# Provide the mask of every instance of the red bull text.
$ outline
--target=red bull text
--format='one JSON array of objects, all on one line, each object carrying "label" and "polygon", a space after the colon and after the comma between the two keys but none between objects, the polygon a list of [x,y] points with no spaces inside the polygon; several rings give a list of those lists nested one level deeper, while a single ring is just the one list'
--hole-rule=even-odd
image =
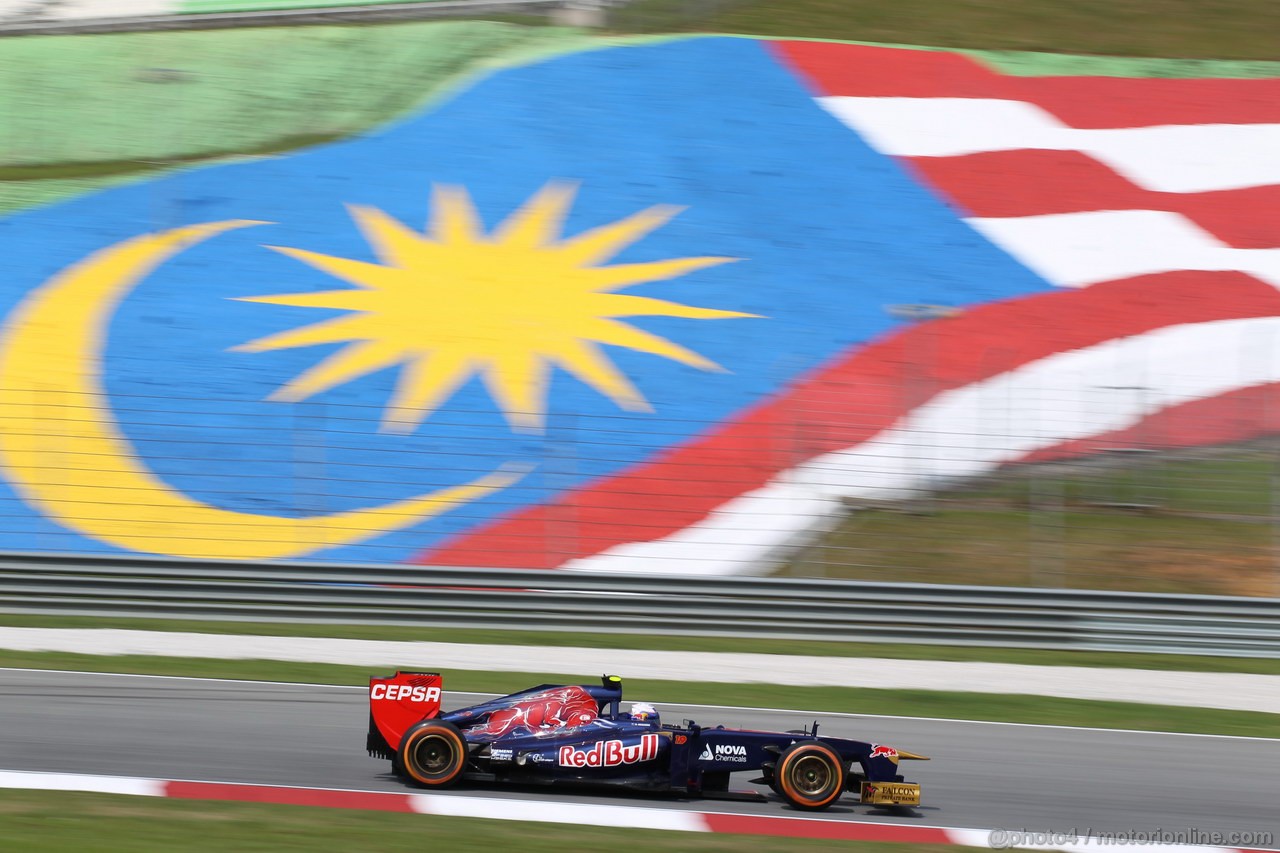
[{"label": "red bull text", "polygon": [[558,753],[558,764],[563,767],[590,768],[606,767],[643,762],[655,759],[659,755],[660,737],[656,734],[646,734],[641,736],[640,743],[635,745],[625,745],[621,740],[600,741],[587,750],[572,746],[561,747]]}]

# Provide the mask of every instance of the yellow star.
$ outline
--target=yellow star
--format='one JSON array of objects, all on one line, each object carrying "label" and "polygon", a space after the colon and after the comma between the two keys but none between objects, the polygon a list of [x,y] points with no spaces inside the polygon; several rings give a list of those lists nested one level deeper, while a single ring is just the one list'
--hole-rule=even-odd
[{"label": "yellow star", "polygon": [[356,285],[355,289],[244,298],[251,302],[348,310],[344,316],[260,338],[234,349],[255,352],[348,341],[348,345],[279,388],[270,399],[298,401],[383,368],[403,364],[393,398],[383,418],[383,428],[409,433],[473,375],[479,375],[513,428],[538,431],[544,424],[550,367],[559,366],[628,411],[651,411],[650,404],[599,348],[601,343],[652,354],[705,370],[721,370],[715,363],[680,345],[617,319],[634,315],[703,319],[757,317],[747,313],[706,308],[613,292],[639,283],[670,279],[737,259],[724,257],[691,257],[612,266],[599,265],[670,220],[680,209],[662,205],[563,240],[561,226],[575,196],[575,185],[552,181],[488,235],[484,233],[468,194],[462,188],[435,187],[429,228],[422,235],[373,207],[350,206],[350,212],[381,263],[371,263],[292,248],[268,247]]}]

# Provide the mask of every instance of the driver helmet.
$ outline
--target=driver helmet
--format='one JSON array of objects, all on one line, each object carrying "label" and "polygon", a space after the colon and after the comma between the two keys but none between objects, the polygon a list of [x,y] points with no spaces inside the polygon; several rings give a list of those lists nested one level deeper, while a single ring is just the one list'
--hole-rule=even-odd
[{"label": "driver helmet", "polygon": [[630,720],[638,722],[657,723],[659,720],[659,716],[655,707],[648,703],[638,702],[631,705],[629,716]]}]

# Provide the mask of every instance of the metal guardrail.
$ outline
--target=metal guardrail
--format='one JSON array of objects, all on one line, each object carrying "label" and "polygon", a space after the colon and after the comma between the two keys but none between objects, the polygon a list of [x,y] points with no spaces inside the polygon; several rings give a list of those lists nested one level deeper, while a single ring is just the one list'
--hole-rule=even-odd
[{"label": "metal guardrail", "polygon": [[789,578],[710,578],[387,565],[259,564],[29,554],[0,556],[0,612],[38,614],[400,625],[798,639],[1203,654],[1265,658],[1280,654],[1280,599],[864,582]]}]

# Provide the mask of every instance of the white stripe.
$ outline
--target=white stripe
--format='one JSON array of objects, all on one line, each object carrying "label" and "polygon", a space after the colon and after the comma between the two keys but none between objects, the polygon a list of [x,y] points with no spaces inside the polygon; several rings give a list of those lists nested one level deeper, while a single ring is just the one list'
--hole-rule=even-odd
[{"label": "white stripe", "polygon": [[1280,183],[1280,124],[1203,124],[1129,128],[1085,129],[1069,127],[1040,107],[1023,101],[970,98],[872,98],[837,96],[816,98],[818,104],[884,154],[911,157],[946,157],[993,151],[1028,149],[1081,151],[1106,164],[1140,187],[1161,192],[1189,193],[1267,185]]},{"label": "white stripe", "polygon": [[943,828],[951,844],[960,846],[981,847],[988,847],[992,831],[984,829]]},{"label": "white stripe", "polygon": [[941,394],[868,442],[818,457],[778,475],[767,485],[723,504],[708,517],[661,540],[623,545],[565,565],[570,570],[663,574],[724,575],[767,571],[778,555],[812,537],[812,530],[843,514],[842,498],[902,499],[954,479],[985,473],[1039,449],[1130,427],[1163,408],[1280,379],[1280,318],[1269,317],[1174,326],[1040,359],[996,377]]},{"label": "white stripe", "polygon": [[598,826],[702,832],[710,831],[701,813],[680,810],[559,802],[552,800],[516,800],[510,799],[418,794],[409,796],[411,808],[417,813],[437,815]]},{"label": "white stripe", "polygon": [[55,773],[0,770],[0,788],[89,792],[145,796],[164,796],[165,782],[156,779]]},{"label": "white stripe", "polygon": [[1280,124],[1203,124],[1127,129],[1071,130],[1078,149],[1107,164],[1139,186],[1149,190],[1174,193],[1193,193],[1280,184]]},{"label": "white stripe", "polygon": [[1179,213],[1144,210],[1085,212],[1008,218],[975,218],[967,221],[986,237],[1052,283],[1062,286],[1078,286],[1146,274],[1182,270],[1236,270],[1246,272],[1280,288],[1280,249],[1238,249],[1227,246]]},{"label": "white stripe", "polygon": [[802,469],[781,472],[766,486],[743,494],[717,507],[705,518],[658,540],[621,544],[588,557],[569,560],[558,568],[569,571],[694,576],[717,576],[765,574],[798,549],[833,527],[844,510],[838,500],[808,485],[791,481]]},{"label": "white stripe", "polygon": [[1023,101],[968,98],[915,98],[830,96],[817,98],[817,103],[882,153],[896,156],[947,157],[983,152],[1032,148],[1058,150],[1076,148],[1070,141],[1071,129],[1049,113],[1034,105]]}]

